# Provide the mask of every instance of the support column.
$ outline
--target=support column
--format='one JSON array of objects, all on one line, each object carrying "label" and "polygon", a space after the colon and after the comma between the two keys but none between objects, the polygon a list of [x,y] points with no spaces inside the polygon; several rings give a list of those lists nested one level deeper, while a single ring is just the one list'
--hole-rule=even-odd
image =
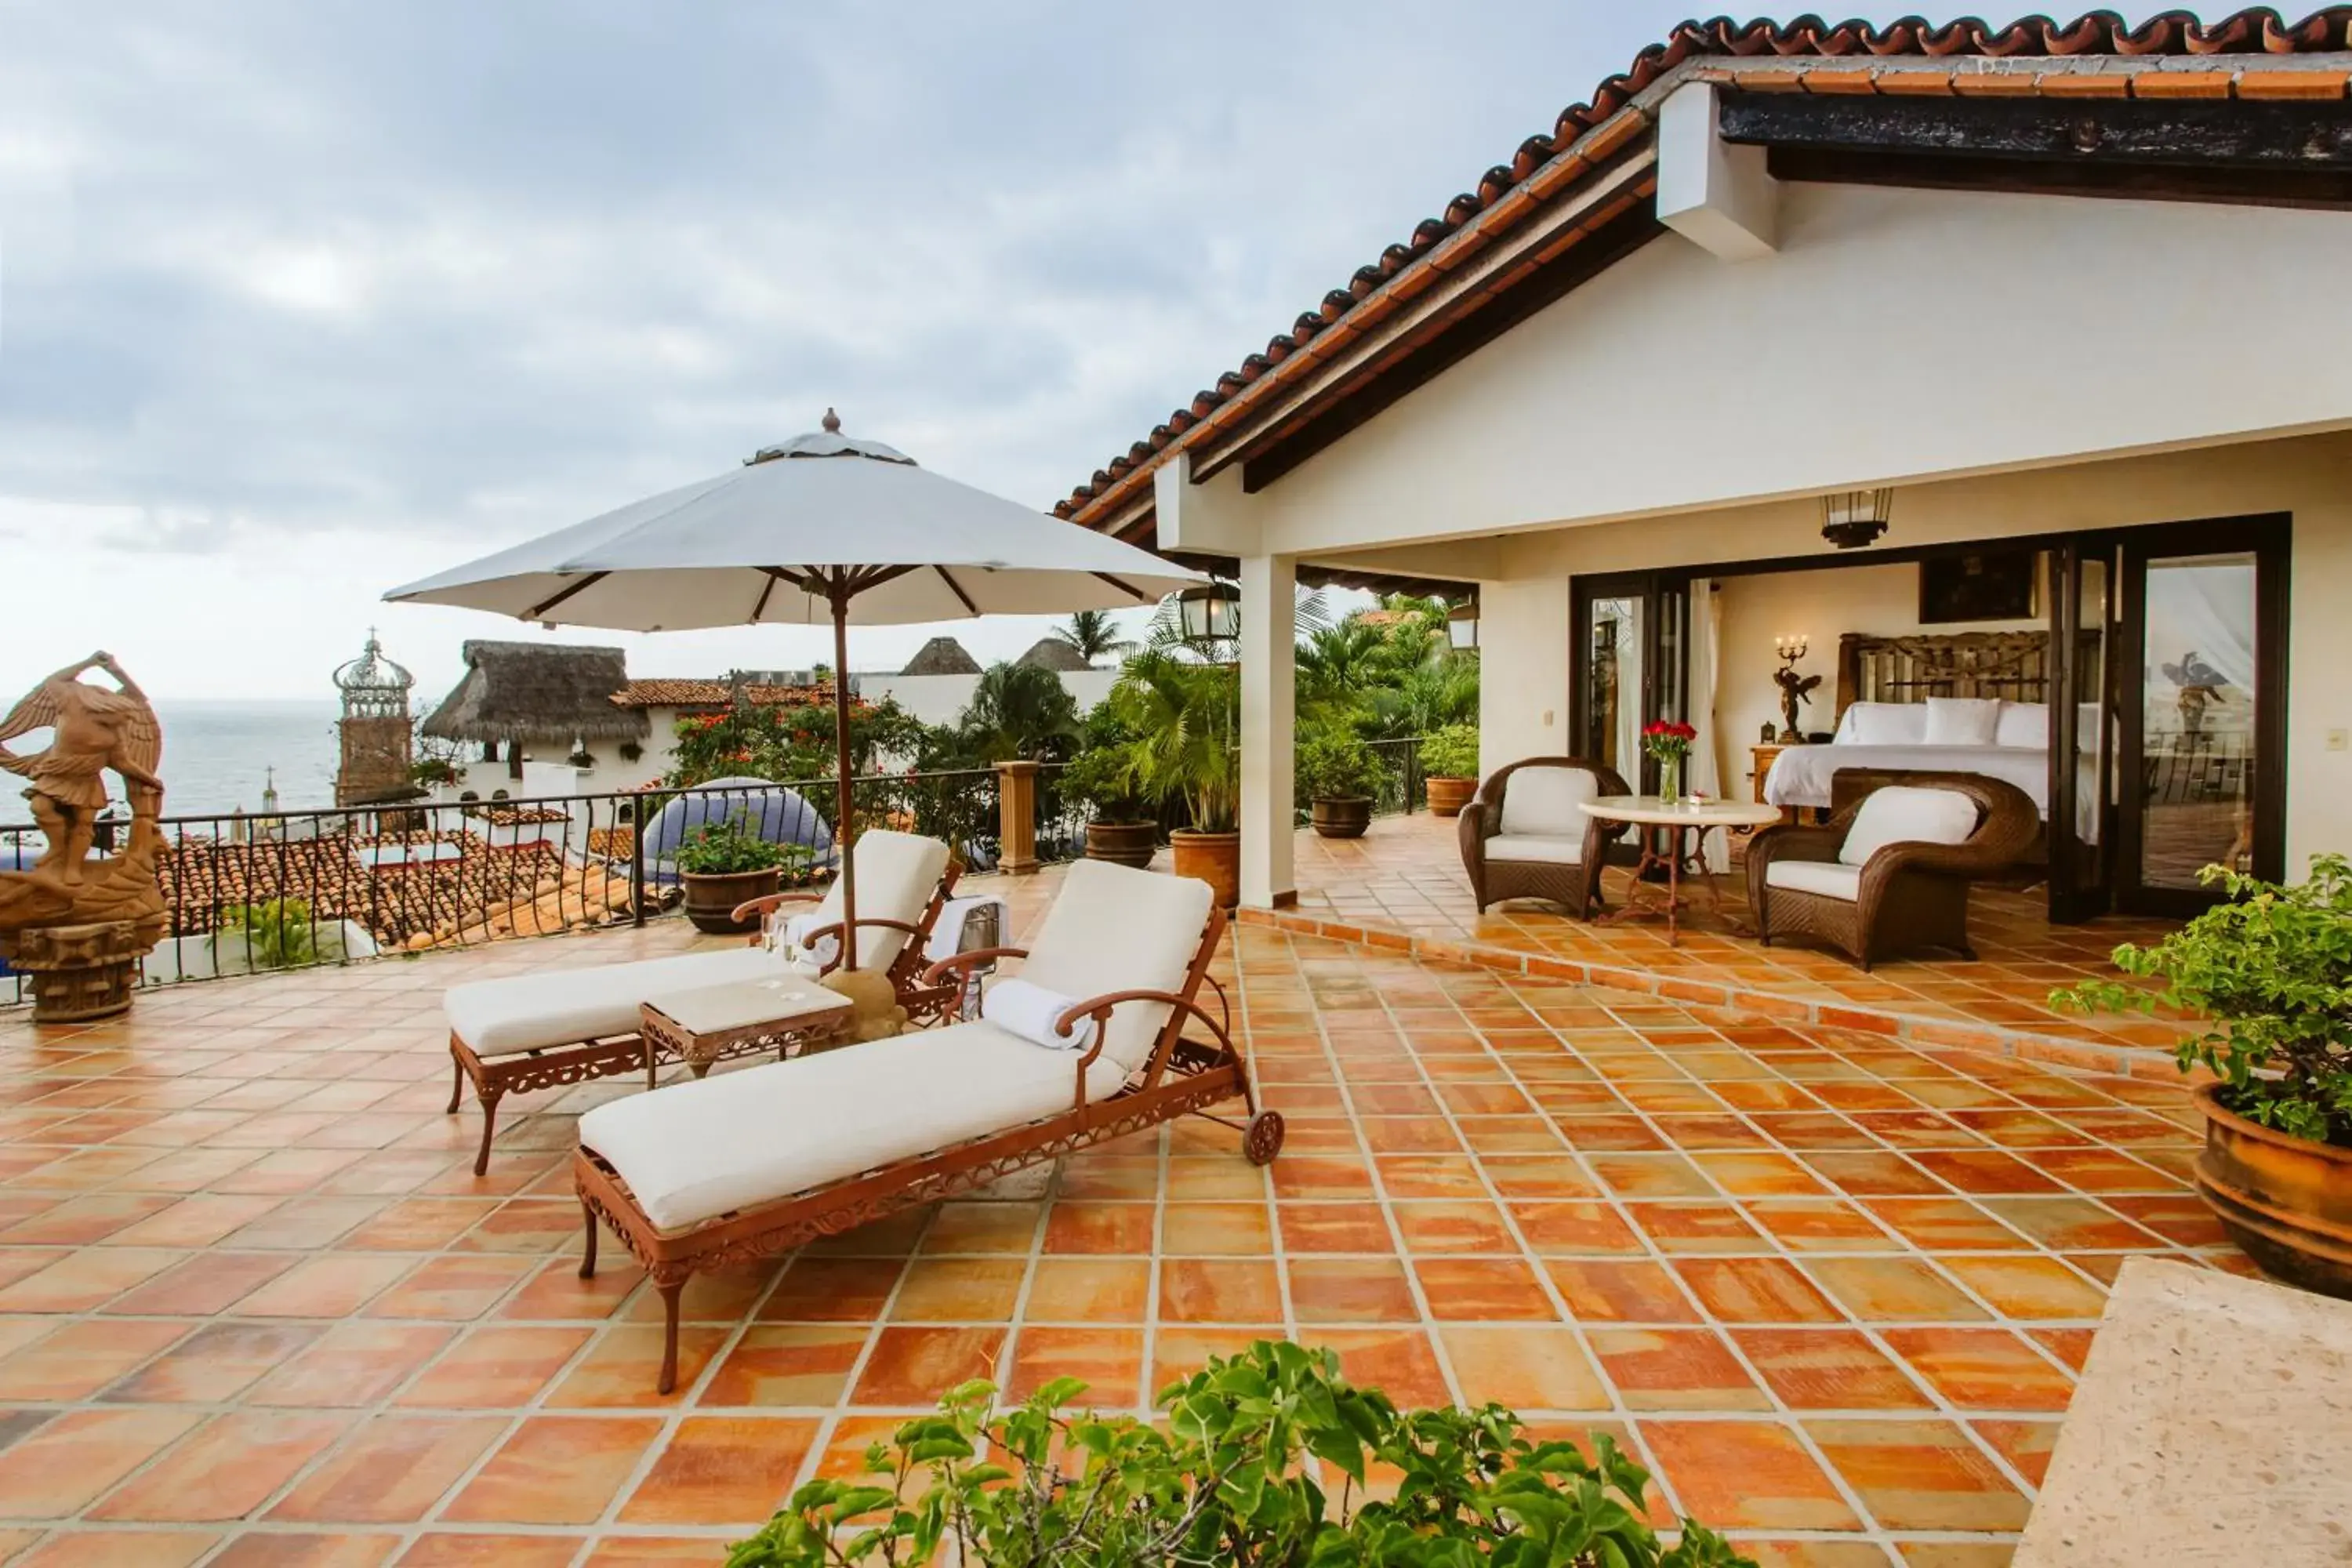
[{"label": "support column", "polygon": [[1034,874],[1039,868],[1035,842],[1035,790],[1040,763],[1028,760],[1010,760],[993,764],[1000,776],[1000,812],[1001,854],[998,870],[1014,876]]},{"label": "support column", "polygon": [[1244,556],[1240,562],[1240,761],[1241,903],[1260,908],[1284,908],[1297,901],[1294,869],[1295,619],[1296,558],[1286,555]]}]

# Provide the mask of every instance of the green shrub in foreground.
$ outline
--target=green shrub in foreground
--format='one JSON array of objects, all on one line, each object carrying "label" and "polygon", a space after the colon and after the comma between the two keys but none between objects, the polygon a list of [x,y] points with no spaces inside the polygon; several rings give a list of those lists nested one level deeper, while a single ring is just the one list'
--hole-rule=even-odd
[{"label": "green shrub in foreground", "polygon": [[[866,1454],[867,1479],[809,1482],[759,1534],[732,1547],[727,1568],[830,1568],[841,1564],[930,1565],[951,1542],[963,1563],[1000,1568],[1146,1568],[1236,1563],[1250,1568],[1725,1568],[1748,1563],[1709,1531],[1685,1521],[1678,1544],[1665,1548],[1638,1511],[1648,1474],[1599,1436],[1591,1460],[1566,1441],[1531,1442],[1501,1406],[1402,1412],[1380,1392],[1345,1384],[1334,1352],[1264,1341],[1161,1392],[1162,1424],[1063,1412],[1085,1385],[1063,1379],[1016,1409],[997,1411],[990,1384],[971,1383],[947,1394],[937,1415],[912,1419]],[[1399,1479],[1392,1499],[1367,1499],[1371,1466]],[[1339,1489],[1336,1498],[1305,1472],[1311,1456]]]}]

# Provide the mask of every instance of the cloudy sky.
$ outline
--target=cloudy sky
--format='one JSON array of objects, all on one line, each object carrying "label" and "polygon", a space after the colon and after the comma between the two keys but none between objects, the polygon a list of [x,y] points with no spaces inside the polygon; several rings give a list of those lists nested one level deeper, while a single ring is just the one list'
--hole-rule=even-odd
[{"label": "cloudy sky", "polygon": [[[838,406],[850,431],[890,441],[941,471],[1044,508],[1452,196],[1688,11],[1687,0],[1538,0],[1440,7],[1395,0],[1195,0],[1180,9],[1076,1],[600,4],[581,0],[236,0],[219,5],[0,3],[0,696],[94,647],[109,647],[162,697],[314,697],[373,622],[430,691],[453,679],[464,636],[541,636],[489,616],[376,604],[385,588],[727,466]],[[809,663],[823,633],[771,629],[625,639],[639,675]],[[931,627],[854,633],[855,666],[894,667]],[[955,628],[983,658],[1018,652],[1043,624],[1013,620]]]}]

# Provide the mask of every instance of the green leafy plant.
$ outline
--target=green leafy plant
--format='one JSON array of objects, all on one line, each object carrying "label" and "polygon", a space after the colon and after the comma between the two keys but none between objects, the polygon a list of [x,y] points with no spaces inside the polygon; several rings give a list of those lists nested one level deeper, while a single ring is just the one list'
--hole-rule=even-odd
[{"label": "green leafy plant", "polygon": [[1479,732],[1474,725],[1453,723],[1426,735],[1420,743],[1419,757],[1424,776],[1445,778],[1477,778],[1479,767]]},{"label": "green leafy plant", "polygon": [[2219,1096],[2229,1110],[2292,1136],[2352,1148],[2352,865],[2341,855],[2314,856],[2305,882],[2278,885],[2214,865],[2204,868],[2200,879],[2228,897],[2156,945],[2122,944],[2111,958],[2126,976],[2160,983],[2153,988],[2100,980],[2052,993],[2053,1006],[2080,1010],[2150,1012],[2164,1005],[2203,1017],[2209,1026],[2181,1042],[2176,1054],[2184,1073],[2202,1065],[2222,1079]]},{"label": "green leafy plant", "polygon": [[1080,718],[1076,700],[1055,671],[1032,666],[999,662],[983,672],[955,726],[954,748],[980,767],[1005,760],[1060,761],[1069,756],[1080,740]]},{"label": "green leafy plant", "polygon": [[1128,653],[1137,645],[1125,635],[1112,612],[1105,610],[1077,610],[1050,634],[1076,651],[1092,666],[1107,656]]},{"label": "green leafy plant", "polygon": [[1133,789],[1147,801],[1180,801],[1191,829],[1202,832],[1229,832],[1234,825],[1238,790],[1236,753],[1238,713],[1236,670],[1233,666],[1192,662],[1155,647],[1129,658],[1108,699],[1113,718],[1135,737],[1128,767]]},{"label": "green leafy plant", "polygon": [[222,910],[218,934],[242,940],[249,966],[257,971],[300,967],[320,961],[317,925],[310,902],[299,898],[282,898],[228,907]]},{"label": "green leafy plant", "polygon": [[[1709,1530],[1685,1521],[1678,1544],[1666,1548],[1639,1511],[1648,1475],[1601,1435],[1590,1458],[1569,1441],[1531,1441],[1506,1409],[1399,1411],[1384,1394],[1341,1382],[1335,1352],[1262,1341],[1162,1391],[1164,1424],[1066,1413],[1085,1385],[1061,1379],[1016,1409],[997,1411],[991,1384],[968,1384],[866,1453],[866,1476],[807,1483],[759,1534],[732,1547],[727,1568],[831,1568],[844,1563],[931,1564],[951,1545],[958,1562],[997,1568],[1151,1568],[1233,1563],[1254,1568],[1727,1568],[1747,1563]],[[1369,1487],[1375,1465],[1397,1477],[1393,1498]]]},{"label": "green leafy plant", "polygon": [[1305,800],[1352,800],[1378,796],[1388,776],[1376,753],[1352,730],[1335,724],[1321,724],[1302,731],[1296,752],[1296,786],[1298,795]]},{"label": "green leafy plant", "polygon": [[1094,821],[1108,825],[1135,825],[1154,820],[1150,800],[1136,786],[1132,742],[1095,746],[1079,753],[1061,773],[1058,784],[1064,797],[1087,808]]},{"label": "green leafy plant", "polygon": [[749,830],[740,812],[722,822],[707,822],[691,831],[677,847],[672,858],[678,870],[683,874],[709,876],[732,875],[770,869],[805,868],[814,858],[808,846],[778,843],[762,838]]}]

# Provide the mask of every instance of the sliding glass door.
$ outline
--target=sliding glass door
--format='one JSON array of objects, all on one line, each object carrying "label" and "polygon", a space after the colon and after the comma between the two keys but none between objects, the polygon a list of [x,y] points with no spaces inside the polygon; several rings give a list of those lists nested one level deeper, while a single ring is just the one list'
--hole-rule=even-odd
[{"label": "sliding glass door", "polygon": [[2092,920],[2115,907],[2113,868],[2118,733],[2115,699],[2118,547],[2108,541],[2078,539],[2061,542],[2048,552],[2050,623],[2047,695],[2052,729],[2047,821],[2050,916],[2054,921],[2072,923]]}]

